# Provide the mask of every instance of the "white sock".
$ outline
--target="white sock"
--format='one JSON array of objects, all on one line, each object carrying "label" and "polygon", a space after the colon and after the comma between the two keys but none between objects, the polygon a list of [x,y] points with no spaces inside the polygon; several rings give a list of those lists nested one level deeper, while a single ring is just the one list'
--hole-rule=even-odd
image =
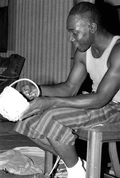
[{"label": "white sock", "polygon": [[85,172],[86,168],[86,162],[81,160],[79,157],[77,164],[76,162],[76,165],[71,168],[66,167],[68,174],[68,178],[85,178],[86,176],[86,170]]}]

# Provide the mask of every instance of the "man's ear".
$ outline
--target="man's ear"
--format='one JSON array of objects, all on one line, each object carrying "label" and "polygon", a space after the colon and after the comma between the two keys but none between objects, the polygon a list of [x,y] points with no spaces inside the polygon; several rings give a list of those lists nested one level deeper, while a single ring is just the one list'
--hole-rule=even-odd
[{"label": "man's ear", "polygon": [[90,28],[91,32],[94,33],[97,31],[97,24],[95,23],[91,23]]}]

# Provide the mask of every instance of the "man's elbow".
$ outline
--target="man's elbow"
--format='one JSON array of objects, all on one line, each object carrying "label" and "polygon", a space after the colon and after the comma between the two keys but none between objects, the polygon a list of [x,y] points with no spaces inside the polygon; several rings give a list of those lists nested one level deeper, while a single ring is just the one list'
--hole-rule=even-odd
[{"label": "man's elbow", "polygon": [[110,101],[108,100],[105,99],[107,98],[99,98],[101,99],[98,98],[94,106],[95,109],[99,109],[102,108],[107,105]]}]

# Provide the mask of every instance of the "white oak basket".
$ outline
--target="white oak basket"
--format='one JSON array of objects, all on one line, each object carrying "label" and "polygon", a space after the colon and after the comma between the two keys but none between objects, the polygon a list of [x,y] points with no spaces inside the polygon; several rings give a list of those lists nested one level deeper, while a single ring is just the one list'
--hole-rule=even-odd
[{"label": "white oak basket", "polygon": [[20,79],[19,79],[14,82],[8,86],[4,88],[3,92],[0,95],[0,113],[2,116],[10,121],[14,121],[13,122],[20,120],[21,117],[25,111],[29,107],[29,103],[25,97],[21,94],[14,88],[12,86],[17,83],[21,81],[27,81],[32,83],[36,87],[38,92],[37,95],[38,97],[40,93],[40,91],[38,87],[32,80],[26,78],[22,78]]}]

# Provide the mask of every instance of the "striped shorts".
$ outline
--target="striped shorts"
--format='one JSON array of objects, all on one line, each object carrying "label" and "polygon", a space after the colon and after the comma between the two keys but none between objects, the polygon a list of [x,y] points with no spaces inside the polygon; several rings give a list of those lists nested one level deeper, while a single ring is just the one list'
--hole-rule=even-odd
[{"label": "striped shorts", "polygon": [[69,144],[73,145],[77,136],[77,129],[80,129],[80,127],[89,128],[99,124],[102,124],[107,123],[112,124],[119,123],[120,121],[120,103],[118,103],[110,102],[109,104],[102,108],[98,109],[86,109],[66,108],[60,108],[48,110],[41,114],[39,113],[26,119],[22,121],[17,122],[15,127],[14,130],[19,133],[27,136],[27,137],[39,139],[44,136],[45,137],[60,142],[64,144]]}]

